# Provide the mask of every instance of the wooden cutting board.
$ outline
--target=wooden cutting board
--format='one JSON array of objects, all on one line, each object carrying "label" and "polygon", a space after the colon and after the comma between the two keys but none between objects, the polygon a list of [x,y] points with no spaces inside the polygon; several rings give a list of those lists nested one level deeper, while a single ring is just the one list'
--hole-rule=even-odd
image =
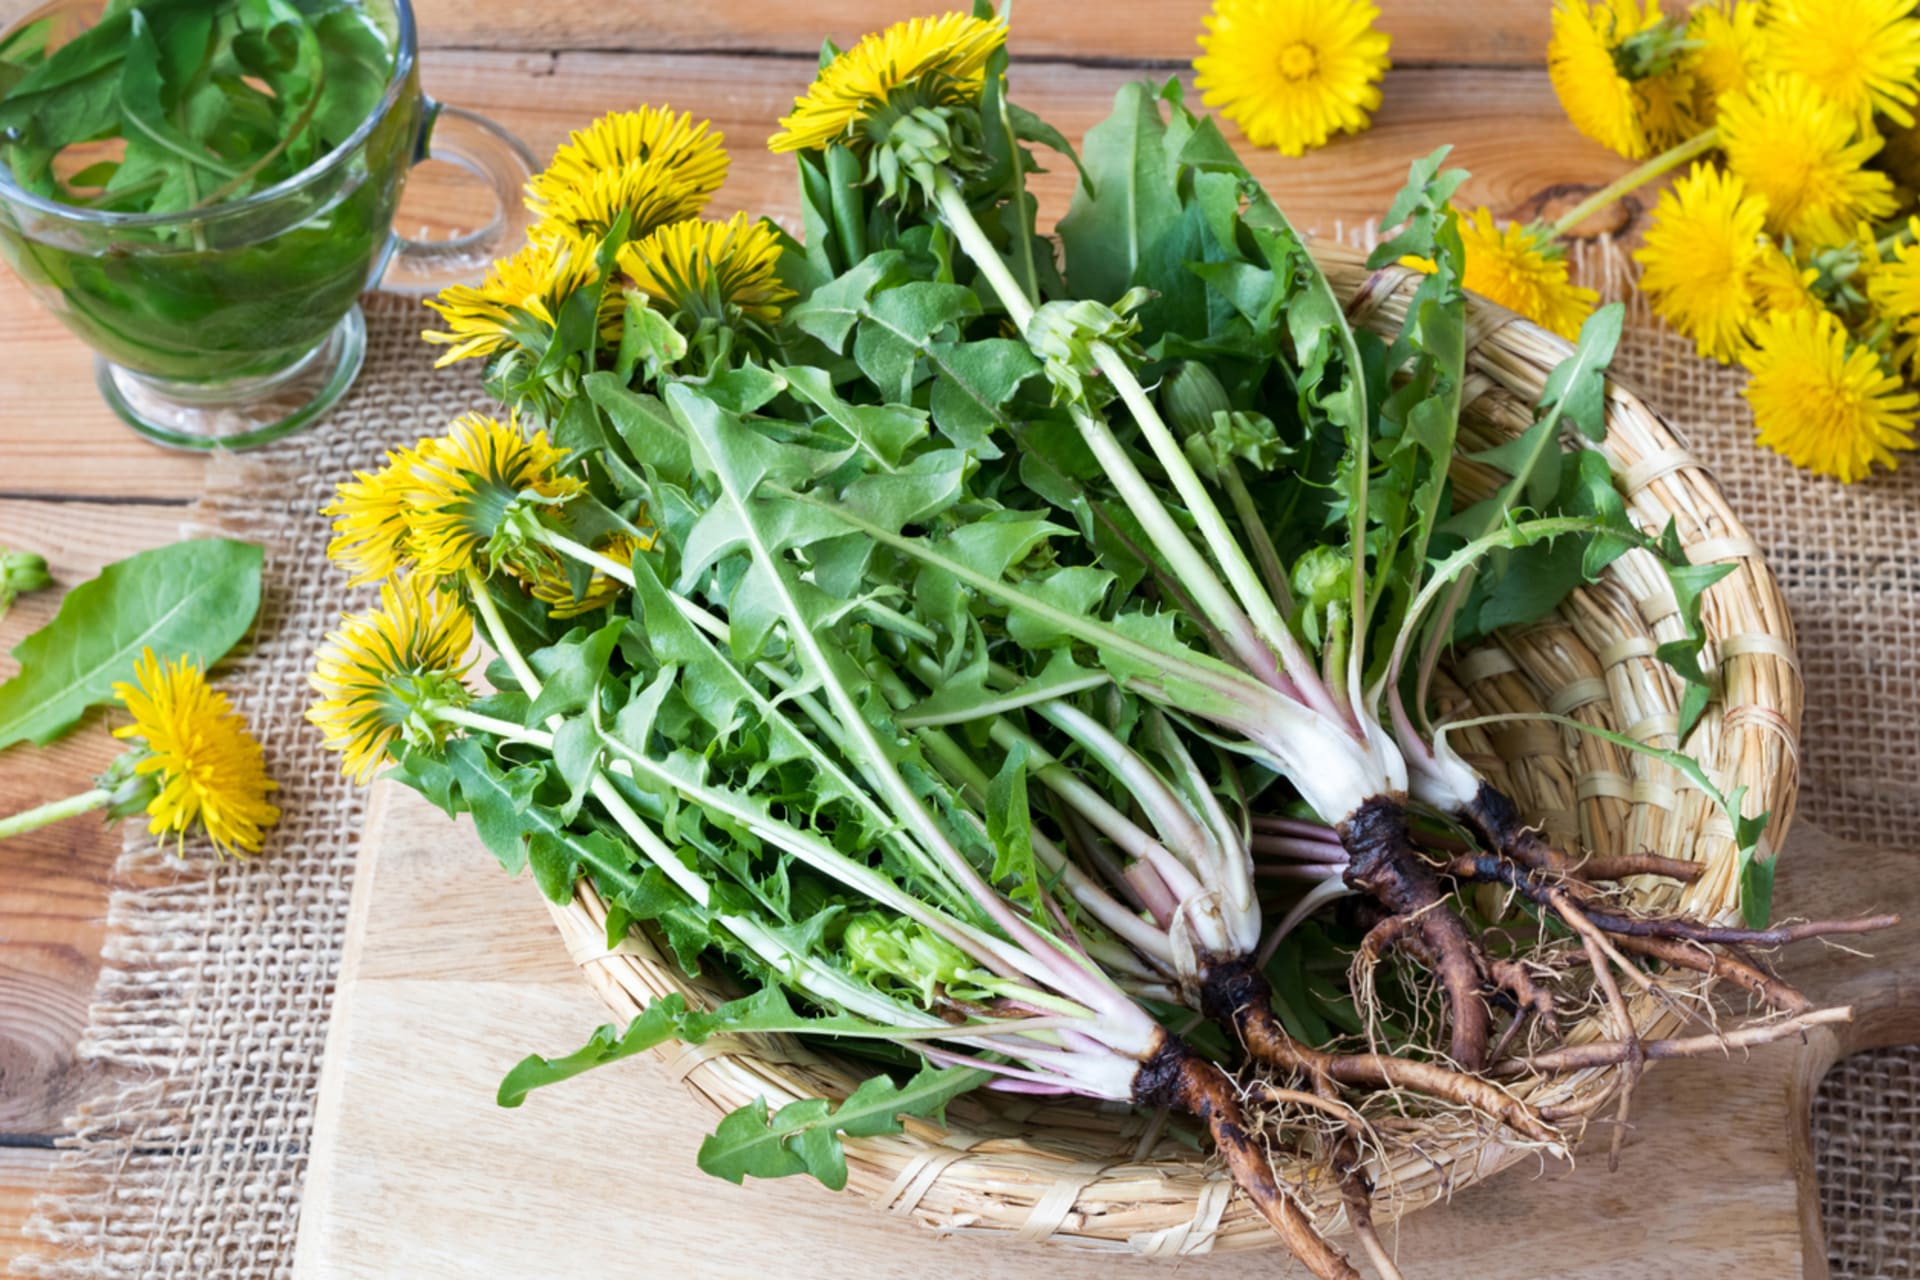
[{"label": "wooden cutting board", "polygon": [[[499,1077],[526,1052],[572,1050],[606,1014],[572,967],[532,883],[508,881],[466,826],[455,827],[406,790],[382,783],[372,804],[322,1078],[296,1262],[295,1279],[568,1280],[591,1276],[909,1280],[936,1274],[1013,1280],[1107,1280],[1172,1265],[1183,1280],[1283,1275],[1281,1257],[1266,1252],[1161,1263],[932,1233],[799,1179],[734,1187],[699,1173],[693,1154],[713,1121],[654,1059],[632,1060],[537,1094],[519,1111],[501,1111],[492,1102]],[[1567,1166],[1520,1167],[1409,1219],[1392,1238],[1409,1279],[1558,1277],[1562,1280],[1826,1277],[1806,1132],[1812,1089],[1841,1053],[1920,1038],[1920,928],[1906,925],[1871,941],[1872,961],[1808,943],[1791,954],[1790,972],[1816,999],[1853,1002],[1862,1012],[1853,1025],[1736,1061],[1664,1063],[1640,1089],[1620,1171],[1609,1175],[1603,1150]],[[1831,915],[1892,908],[1920,920],[1910,856],[1843,844],[1802,825],[1790,841],[1780,895],[1782,913]]]}]

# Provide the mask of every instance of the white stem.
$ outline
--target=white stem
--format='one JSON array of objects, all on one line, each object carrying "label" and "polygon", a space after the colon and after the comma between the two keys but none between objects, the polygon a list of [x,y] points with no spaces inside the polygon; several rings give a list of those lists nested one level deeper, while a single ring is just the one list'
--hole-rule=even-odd
[{"label": "white stem", "polygon": [[630,588],[636,584],[631,568],[564,535],[543,525],[538,539],[554,550],[569,556]]},{"label": "white stem", "polygon": [[1256,626],[1225,587],[1182,529],[1175,523],[1106,422],[1076,406],[1071,407],[1073,419],[1101,469],[1146,532],[1154,548],[1166,558],[1174,574],[1227,643],[1238,663],[1252,674],[1271,684],[1270,676],[1279,670],[1272,651],[1263,642]]},{"label": "white stem", "polygon": [[496,651],[508,665],[529,698],[538,698],[542,688],[542,683],[517,647],[510,641],[504,620],[491,596],[485,578],[476,568],[469,566],[466,571],[466,580],[476,609],[480,615]]},{"label": "white stem", "polygon": [[[705,880],[681,862],[632,809],[599,769],[592,771],[587,788],[628,835],[641,845],[642,850],[682,892],[704,907],[710,901],[710,889]],[[504,622],[477,571],[469,569],[469,584],[494,648],[515,672],[528,696],[538,698],[543,685],[505,629]],[[756,953],[790,974],[805,988],[808,974],[820,981],[818,964],[777,943],[754,922],[736,917],[719,917],[720,923]],[[442,721],[552,750],[553,735],[454,707],[442,707],[434,713]],[[829,971],[831,987],[838,993],[829,999],[870,1017],[880,1008],[879,1021],[898,1020],[892,1002]]]},{"label": "white stem", "polygon": [[[1058,876],[1071,897],[1113,934],[1166,969],[1172,969],[1172,948],[1165,932],[1127,908],[1069,858],[1054,842],[1037,830],[1030,833],[1036,855],[1051,873]],[[984,804],[990,782],[983,771],[948,734],[928,728],[917,734],[937,764],[949,771],[975,804]]]},{"label": "white stem", "polygon": [[[924,1034],[951,1035],[957,1031],[935,1015],[897,1003],[812,958],[782,945],[754,920],[730,915],[716,915],[717,922],[763,961],[779,970],[785,978],[827,1003],[882,1023],[900,1023],[926,1028]],[[588,787],[594,797],[647,858],[696,901],[706,906],[709,890],[705,881],[686,867],[605,777],[596,773]]]},{"label": "white stem", "polygon": [[1224,895],[1226,905],[1232,909],[1229,925],[1236,946],[1241,952],[1251,951],[1259,941],[1260,913],[1252,884],[1253,860],[1239,825],[1231,821],[1206,777],[1162,711],[1150,711],[1149,730],[1162,753],[1180,774],[1181,783],[1215,836],[1211,846],[1216,867],[1209,879]]},{"label": "white stem", "polygon": [[1017,742],[1027,745],[1035,777],[1063,802],[1128,855],[1150,866],[1177,902],[1201,893],[1204,888],[1189,866],[1152,835],[1140,827],[1030,737],[1002,719],[989,729],[994,741],[1007,750]]},{"label": "white stem", "polygon": [[[858,749],[857,757],[873,762],[874,781],[899,819],[917,834],[929,852],[946,864],[983,910],[1034,961],[1048,969],[1059,988],[1111,1018],[1118,1027],[1132,1024],[1143,1044],[1154,1025],[1146,1013],[1081,959],[1068,954],[1011,908],[956,847],[896,767],[861,709],[844,685],[794,594],[783,555],[767,544],[738,481],[729,468],[713,458],[713,472],[725,496],[737,512],[742,536],[753,561],[760,566],[777,609],[787,624],[788,639],[821,684],[830,705],[841,718]],[[681,387],[669,388],[669,403],[694,394]]]},{"label": "white stem", "polygon": [[1298,643],[1196,470],[1145,392],[1127,361],[1106,342],[1094,342],[1090,347],[1096,365],[1118,391],[1154,455],[1197,524],[1203,538],[1260,635],[1279,657],[1287,674],[1299,686],[1308,704],[1338,721],[1338,713],[1318,679],[1312,661]]},{"label": "white stem", "polygon": [[[610,761],[608,770],[633,779],[643,773],[649,780],[672,787],[687,800],[728,816],[817,870],[926,927],[968,953],[1040,980],[1025,952],[969,924],[953,918],[904,891],[883,876],[818,839],[733,800],[727,793],[701,786],[661,768],[616,739],[602,733],[602,743],[619,758]],[[436,720],[551,752],[554,734],[459,708],[445,707],[434,710]],[[699,878],[682,866],[678,872],[664,867],[683,890]],[[692,878],[682,884],[680,874]]]},{"label": "white stem", "polygon": [[1037,707],[1038,713],[1086,750],[1123,786],[1152,822],[1163,843],[1180,853],[1185,863],[1205,885],[1213,862],[1213,842],[1200,821],[1155,769],[1097,720],[1076,708],[1056,703]]},{"label": "white stem", "polygon": [[998,252],[979,225],[959,188],[948,174],[941,172],[936,175],[932,193],[936,204],[965,253],[987,280],[1017,329],[1024,333],[1035,314],[1035,306],[1004,264]]}]

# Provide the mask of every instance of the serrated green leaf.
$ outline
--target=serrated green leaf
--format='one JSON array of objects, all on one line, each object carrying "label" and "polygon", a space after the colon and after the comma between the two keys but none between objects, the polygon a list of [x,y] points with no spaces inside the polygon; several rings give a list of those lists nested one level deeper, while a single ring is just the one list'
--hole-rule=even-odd
[{"label": "serrated green leaf", "polygon": [[819,409],[855,443],[889,470],[897,468],[908,449],[928,436],[928,414],[922,411],[898,405],[854,405],[839,397],[828,374],[819,368],[782,366],[778,370],[794,393]]},{"label": "serrated green leaf", "polygon": [[986,1081],[987,1073],[969,1068],[927,1068],[899,1087],[883,1075],[867,1080],[836,1109],[824,1100],[808,1099],[790,1103],[770,1115],[764,1096],[730,1114],[701,1146],[698,1162],[703,1171],[739,1185],[747,1176],[778,1177],[807,1172],[835,1191],[845,1186],[846,1166],[838,1136],[871,1136],[900,1132],[902,1115],[939,1116],[948,1101]]},{"label": "serrated green leaf", "polygon": [[[539,812],[531,807],[532,796],[541,779],[541,769],[527,764],[502,771],[489,760],[483,747],[477,740],[462,737],[447,744],[444,757],[459,788],[464,809],[471,815],[483,843],[510,875],[517,875],[526,865],[526,840],[531,823],[540,824]],[[549,828],[556,826],[550,817],[544,820]]]},{"label": "serrated green leaf", "polygon": [[1624,305],[1615,302],[1599,308],[1583,322],[1574,354],[1554,368],[1543,387],[1539,402],[1540,409],[1557,412],[1575,425],[1591,441],[1597,443],[1605,438],[1606,370],[1610,364],[1623,331]]},{"label": "serrated green leaf", "polygon": [[691,462],[687,443],[663,404],[655,397],[630,391],[614,373],[591,374],[583,384],[589,396],[605,411],[638,463],[676,485],[686,485],[691,473]]},{"label": "serrated green leaf", "polygon": [[1086,133],[1080,154],[1086,180],[1076,187],[1071,207],[1057,228],[1065,253],[1067,275],[1074,296],[1112,303],[1142,279],[1150,247],[1180,220],[1182,212],[1177,194],[1169,181],[1163,144],[1166,128],[1150,85],[1132,80],[1116,91],[1113,113]]},{"label": "serrated green leaf", "polygon": [[841,276],[815,290],[813,294],[787,312],[789,321],[837,353],[844,352],[847,339],[864,313],[869,295],[884,282],[898,277],[905,270],[905,257],[899,250],[888,250],[857,260],[857,264]]},{"label": "serrated green leaf", "polygon": [[593,631],[577,629],[561,640],[529,655],[529,661],[540,678],[543,686],[528,712],[529,724],[537,725],[554,715],[569,715],[587,708],[595,691],[608,674],[611,660],[626,624],[623,619],[615,619]]},{"label": "serrated green leaf", "polygon": [[26,739],[44,746],[72,728],[88,708],[110,702],[115,682],[128,682],[144,649],[165,660],[185,657],[204,669],[222,658],[250,629],[258,608],[263,551],[257,545],[225,539],[201,539],[143,551],[106,567],[97,577],[70,590],[53,620],[21,641],[13,651],[21,670],[0,688],[0,749]]},{"label": "serrated green leaf", "polygon": [[1027,786],[1028,747],[1020,741],[1008,754],[989,784],[986,811],[987,836],[995,854],[991,875],[995,883],[1005,886],[1009,897],[1027,907],[1037,917],[1043,910],[1040,896],[1042,883],[1031,838],[1032,822]]},{"label": "serrated green leaf", "polygon": [[1001,456],[1001,450],[991,435],[1012,425],[1006,408],[1026,382],[1041,375],[1042,365],[1023,342],[1007,339],[988,339],[964,343],[932,342],[925,353],[936,374],[932,387],[930,405],[933,422],[954,445],[988,461]]},{"label": "serrated green leaf", "polygon": [[578,813],[598,767],[600,756],[600,739],[595,726],[585,715],[565,719],[553,737],[552,755],[556,770],[569,791],[566,801],[557,807],[561,822],[571,822]]}]

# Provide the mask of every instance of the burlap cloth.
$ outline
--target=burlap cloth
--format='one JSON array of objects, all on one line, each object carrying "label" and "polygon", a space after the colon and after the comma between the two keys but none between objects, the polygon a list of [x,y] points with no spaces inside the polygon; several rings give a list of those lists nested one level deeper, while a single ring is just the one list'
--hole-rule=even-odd
[{"label": "burlap cloth", "polygon": [[[415,303],[381,296],[368,303],[369,355],[359,386],[321,427],[251,454],[214,460],[192,522],[264,543],[268,580],[256,644],[224,677],[265,742],[285,814],[268,854],[243,864],[160,854],[133,825],[118,869],[105,964],[79,1051],[124,1085],[72,1116],[61,1162],[29,1228],[48,1248],[14,1265],[19,1274],[77,1280],[258,1280],[289,1275],[320,1060],[344,932],[363,804],[302,718],[311,650],[351,598],[325,558],[326,524],[315,514],[339,478],[482,401],[471,367],[436,373],[416,333],[425,314]],[[1920,463],[1852,488],[1807,476],[1754,446],[1735,375],[1707,365],[1636,307],[1617,368],[1686,434],[1765,550],[1794,609],[1807,688],[1802,814],[1839,835],[1920,848]],[[1920,1277],[1920,1052],[1898,1050],[1852,1057],[1827,1079],[1814,1114],[1834,1276]],[[1581,273],[1612,297],[1626,296],[1631,267],[1605,243],[1583,256]]]}]

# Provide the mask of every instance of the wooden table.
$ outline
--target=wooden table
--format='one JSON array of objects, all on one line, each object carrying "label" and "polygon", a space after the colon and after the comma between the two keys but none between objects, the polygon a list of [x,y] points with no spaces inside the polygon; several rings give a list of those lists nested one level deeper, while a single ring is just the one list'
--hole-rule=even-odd
[{"label": "wooden table", "polygon": [[[713,212],[742,208],[791,217],[791,168],[758,145],[810,74],[823,35],[845,44],[871,28],[922,8],[883,0],[824,0],[783,6],[756,0],[605,0],[583,5],[531,0],[419,0],[428,92],[494,116],[546,156],[569,130],[612,108],[667,102],[714,118],[733,142],[734,171]],[[1461,199],[1519,218],[1562,206],[1625,169],[1617,158],[1577,135],[1560,115],[1542,66],[1549,7],[1540,0],[1380,0],[1396,59],[1373,130],[1298,160],[1253,156],[1254,167],[1301,225],[1324,231],[1378,215],[1404,178],[1407,162],[1446,142],[1456,143],[1454,160],[1475,172]],[[201,459],[144,445],[111,416],[93,388],[91,355],[39,308],[12,277],[0,272],[0,543],[45,554],[62,586],[84,580],[106,562],[171,539],[202,481]],[[74,1048],[100,964],[108,880],[121,837],[85,818],[13,841],[0,851],[0,1262],[18,1252],[32,1199],[54,1161],[64,1116],[101,1084],[75,1063]],[[1127,78],[1184,71],[1205,5],[1199,0],[1021,0],[1015,21],[1013,95],[1076,138],[1107,110],[1113,89]],[[81,789],[116,751],[99,718],[50,751],[16,748],[0,764],[0,812],[10,812]],[[1,649],[52,615],[56,592],[21,601],[0,625]],[[446,188],[417,183],[401,225],[430,221],[452,200]],[[1048,220],[1063,210],[1067,179],[1056,173],[1044,192]],[[0,0],[0,17],[11,21],[30,5]]]}]

